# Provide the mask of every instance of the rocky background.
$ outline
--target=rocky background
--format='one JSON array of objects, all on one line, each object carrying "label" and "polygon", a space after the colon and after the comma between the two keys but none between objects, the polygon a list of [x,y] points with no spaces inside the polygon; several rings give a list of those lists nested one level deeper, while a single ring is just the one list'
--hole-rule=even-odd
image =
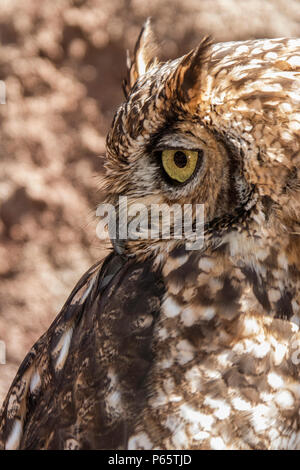
[{"label": "rocky background", "polygon": [[122,100],[121,81],[125,73],[125,48],[132,49],[142,24],[147,16],[151,16],[157,36],[161,42],[161,58],[173,58],[195,46],[203,35],[209,34],[219,41],[265,37],[300,36],[300,0],[190,0],[53,0],[46,2],[38,0],[0,0],[0,79],[6,84],[6,104],[0,104],[0,340],[5,341],[7,350],[5,365],[0,365],[0,406],[21,361],[28,350],[54,319],[75,283],[88,267],[105,254],[107,248],[95,236],[95,207],[102,196],[99,187],[105,155],[105,136],[117,106]]}]

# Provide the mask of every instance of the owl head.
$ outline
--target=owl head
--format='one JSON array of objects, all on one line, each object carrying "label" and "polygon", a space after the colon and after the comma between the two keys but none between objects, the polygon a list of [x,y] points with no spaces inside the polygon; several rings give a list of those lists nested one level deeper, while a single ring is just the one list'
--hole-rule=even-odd
[{"label": "owl head", "polygon": [[[274,243],[276,237],[289,243],[291,233],[299,231],[299,140],[300,126],[299,101],[299,66],[295,53],[300,50],[300,41],[291,39],[252,40],[241,42],[214,44],[206,37],[197,47],[179,59],[161,63],[154,52],[158,49],[148,20],[138,38],[132,59],[127,61],[128,77],[124,85],[125,101],[116,112],[107,140],[106,185],[107,201],[117,205],[120,196],[126,196],[129,208],[133,203],[146,206],[149,215],[153,204],[172,206],[190,204],[192,208],[191,216],[195,224],[197,204],[203,205],[204,225],[204,250],[209,246],[221,246],[231,240],[232,246],[244,248],[245,233],[252,243],[258,239],[262,250],[265,243]],[[113,244],[123,251],[143,258],[150,255],[163,256],[186,242],[185,237],[164,239],[147,237],[142,239],[115,240]],[[171,224],[176,222],[174,215]]]}]

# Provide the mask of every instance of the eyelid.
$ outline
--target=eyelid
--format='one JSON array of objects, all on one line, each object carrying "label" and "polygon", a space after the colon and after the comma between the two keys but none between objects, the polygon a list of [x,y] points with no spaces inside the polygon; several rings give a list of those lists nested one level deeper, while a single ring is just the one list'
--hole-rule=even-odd
[{"label": "eyelid", "polygon": [[163,145],[165,146],[157,146],[155,150],[155,152],[162,152],[167,150],[180,151],[187,152],[185,151],[199,152],[203,152],[203,149],[196,147],[198,148],[192,147],[191,148],[180,146],[167,146]]},{"label": "eyelid", "polygon": [[[198,136],[191,140],[186,136],[182,136],[181,139],[179,135],[177,140],[175,137],[170,134],[169,137],[166,135],[162,137],[157,141],[155,146],[155,150],[159,151],[168,150],[187,150],[196,151],[203,150],[202,143],[205,149],[206,145],[207,147],[207,142]],[[199,144],[200,144],[202,148],[199,148]]]}]

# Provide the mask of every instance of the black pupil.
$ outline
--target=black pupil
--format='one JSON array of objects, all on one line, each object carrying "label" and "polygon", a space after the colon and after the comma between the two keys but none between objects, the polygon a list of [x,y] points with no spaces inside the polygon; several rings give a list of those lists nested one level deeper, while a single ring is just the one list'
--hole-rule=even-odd
[{"label": "black pupil", "polygon": [[186,166],[187,162],[187,157],[185,153],[181,151],[176,151],[174,155],[174,162],[176,166],[180,168],[184,168]]}]

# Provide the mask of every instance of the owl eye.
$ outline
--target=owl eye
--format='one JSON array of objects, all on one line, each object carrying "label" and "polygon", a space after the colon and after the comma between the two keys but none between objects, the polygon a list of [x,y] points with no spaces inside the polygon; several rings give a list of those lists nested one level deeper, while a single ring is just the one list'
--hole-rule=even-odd
[{"label": "owl eye", "polygon": [[170,149],[162,151],[162,155],[161,155],[163,167],[168,176],[179,183],[183,183],[187,181],[193,174],[196,168],[199,157],[199,151]]}]

